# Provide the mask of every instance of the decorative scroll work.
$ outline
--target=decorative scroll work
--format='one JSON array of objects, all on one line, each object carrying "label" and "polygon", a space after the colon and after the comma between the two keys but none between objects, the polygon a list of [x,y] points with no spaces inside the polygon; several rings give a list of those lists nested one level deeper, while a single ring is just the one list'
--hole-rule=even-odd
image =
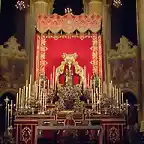
[{"label": "decorative scroll work", "polygon": [[0,45],[0,56],[3,57],[11,58],[22,59],[27,59],[27,54],[25,50],[24,49],[20,49],[20,44],[18,43],[16,38],[12,36],[12,37],[8,39],[8,41],[3,44],[5,45]]},{"label": "decorative scroll work", "polygon": [[101,28],[101,20],[102,18],[98,14],[88,15],[83,14],[79,15],[75,15],[75,16],[69,13],[67,15],[61,16],[56,14],[50,15],[39,15],[37,19],[36,27],[39,32],[43,34],[49,30],[53,33],[55,34],[62,30],[63,31],[68,34],[72,33],[77,30],[81,33],[83,33],[87,31],[88,30],[92,31],[94,33],[98,32]]},{"label": "decorative scroll work", "polygon": [[93,73],[97,74],[101,79],[103,77],[102,62],[102,46],[101,39],[101,35],[95,35],[95,37],[93,37],[93,46],[91,47],[92,53],[92,62],[91,63],[93,67]]},{"label": "decorative scroll work", "polygon": [[117,46],[116,44],[117,50],[113,49],[110,50],[108,55],[109,59],[109,60],[116,59],[120,59],[129,58],[136,57],[137,53],[137,46],[133,45],[126,37],[122,36],[122,38],[120,38],[120,43],[118,43]]},{"label": "decorative scroll work", "polygon": [[22,141],[26,144],[30,141],[32,136],[32,132],[30,128],[26,126],[26,128],[25,126],[21,132],[21,141]]},{"label": "decorative scroll work", "polygon": [[45,67],[47,63],[45,59],[46,51],[47,47],[45,46],[46,40],[45,36],[37,36],[37,44],[36,59],[36,78],[39,78],[40,74],[41,75],[45,76]]}]

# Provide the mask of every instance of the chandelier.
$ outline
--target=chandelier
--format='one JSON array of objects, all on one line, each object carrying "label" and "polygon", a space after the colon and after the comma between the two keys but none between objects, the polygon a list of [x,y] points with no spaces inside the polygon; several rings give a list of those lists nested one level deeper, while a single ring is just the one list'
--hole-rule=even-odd
[{"label": "chandelier", "polygon": [[17,9],[21,11],[28,7],[30,6],[26,4],[25,3],[23,0],[20,1],[18,0],[15,6]]},{"label": "chandelier", "polygon": [[70,13],[72,13],[72,9],[70,8],[65,8],[65,14]]},{"label": "chandelier", "polygon": [[121,0],[113,0],[113,6],[117,8],[121,7],[122,5],[122,4]]}]

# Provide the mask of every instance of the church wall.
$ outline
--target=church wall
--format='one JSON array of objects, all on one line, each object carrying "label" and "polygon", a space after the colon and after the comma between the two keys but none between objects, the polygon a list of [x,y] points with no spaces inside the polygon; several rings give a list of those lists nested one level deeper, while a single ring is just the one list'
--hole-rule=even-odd
[{"label": "church wall", "polygon": [[25,50],[21,48],[20,44],[18,44],[16,39],[15,37],[11,37],[8,41],[3,44],[5,45],[0,45],[0,95],[1,97],[4,93],[9,92],[15,94],[18,90],[18,88],[23,86],[25,83],[26,67],[27,59],[27,55]]},{"label": "church wall", "polygon": [[122,38],[120,38],[120,42],[117,44],[115,49],[113,49],[109,50],[108,57],[109,62],[110,66],[109,68],[110,70],[111,79],[113,82],[115,84],[122,88],[122,89],[124,92],[128,92],[128,91],[134,94],[138,100],[139,102],[139,93],[138,89],[139,85],[139,80],[138,73],[139,75],[138,66],[138,55],[137,50],[138,50],[137,46],[133,45],[126,37],[122,36]]}]

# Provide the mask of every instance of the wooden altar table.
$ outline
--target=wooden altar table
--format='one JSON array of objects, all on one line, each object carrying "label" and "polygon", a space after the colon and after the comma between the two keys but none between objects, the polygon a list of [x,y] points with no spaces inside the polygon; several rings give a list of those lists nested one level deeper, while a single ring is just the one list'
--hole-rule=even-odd
[{"label": "wooden altar table", "polygon": [[[36,134],[39,128],[45,128],[47,129],[48,127],[43,127],[44,122],[48,122],[53,123],[54,126],[50,127],[51,128],[55,129],[56,128],[60,128],[55,126],[62,126],[61,128],[64,128],[63,121],[64,123],[64,119],[59,119],[55,120],[55,117],[51,117],[46,115],[22,115],[20,116],[16,116],[16,118],[14,122],[15,131],[16,139],[16,144],[35,144]],[[100,117],[96,117],[98,118],[93,118],[90,120],[101,120],[101,124],[103,128],[104,133],[103,135],[103,139],[104,143],[102,144],[122,144],[122,142],[124,134],[125,121],[124,118],[116,118]],[[83,122],[81,119],[75,119],[75,122],[76,126],[82,126],[84,129],[85,125],[87,128],[89,120],[87,119],[86,118]],[[94,127],[95,129],[95,126],[91,126]]]}]

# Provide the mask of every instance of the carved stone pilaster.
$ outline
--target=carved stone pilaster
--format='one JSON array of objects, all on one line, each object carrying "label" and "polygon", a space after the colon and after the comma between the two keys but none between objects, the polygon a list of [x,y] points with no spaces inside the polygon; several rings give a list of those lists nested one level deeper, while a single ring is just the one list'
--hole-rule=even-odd
[{"label": "carved stone pilaster", "polygon": [[138,95],[138,71],[138,57],[137,53],[138,49],[137,46],[133,45],[126,37],[122,36],[120,39],[120,42],[117,44],[115,49],[113,49],[109,50],[108,55],[108,59],[110,64],[111,70],[111,78],[114,83],[118,85],[125,91],[130,91],[136,95],[137,97]]}]

